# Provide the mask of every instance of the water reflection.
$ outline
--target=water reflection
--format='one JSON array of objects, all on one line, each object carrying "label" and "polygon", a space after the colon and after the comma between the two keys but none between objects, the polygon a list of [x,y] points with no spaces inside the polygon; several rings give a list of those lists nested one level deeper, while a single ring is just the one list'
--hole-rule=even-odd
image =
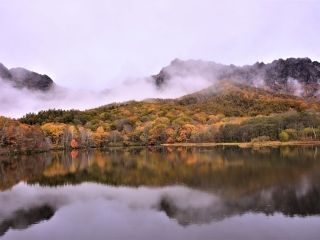
[{"label": "water reflection", "polygon": [[259,150],[232,148],[183,148],[171,149],[167,148],[151,149],[140,148],[124,149],[110,149],[105,151],[57,152],[27,156],[20,156],[13,159],[0,159],[0,189],[5,190],[22,180],[32,183],[39,183],[43,185],[61,185],[88,181],[104,183],[111,185],[143,186],[162,186],[174,184],[180,184],[203,189],[211,189],[220,190],[232,189],[233,194],[247,194],[263,187],[269,187],[280,184],[290,183],[300,176],[320,168],[318,152],[316,147],[287,147],[283,148],[268,148]]},{"label": "water reflection", "polygon": [[[105,232],[107,228],[96,229],[95,236],[91,239],[104,239],[112,233],[118,239],[128,239],[120,234],[126,233],[132,236],[137,230],[132,227],[138,219],[159,234],[159,239],[167,237],[156,227],[162,224],[169,229],[168,239],[189,239],[198,238],[197,232],[204,239],[212,239],[213,235],[230,236],[228,239],[241,239],[241,233],[247,239],[257,239],[257,230],[263,228],[268,232],[265,239],[269,238],[292,239],[313,239],[319,232],[315,226],[319,226],[320,202],[320,161],[317,147],[286,147],[284,148],[248,149],[230,148],[158,148],[154,149],[136,148],[125,149],[121,148],[102,151],[89,151],[57,152],[0,160],[0,177],[1,181],[0,206],[6,206],[0,209],[0,233],[7,239],[26,239],[25,236],[35,239],[43,229],[50,230],[52,224],[60,228],[65,224],[72,228],[86,223],[73,218],[75,216],[86,219],[90,215],[92,221],[111,221],[115,218],[125,226],[117,226],[113,221],[111,232]],[[294,227],[299,221],[300,233],[293,229],[284,235],[272,230],[275,223],[288,230]],[[149,239],[147,229],[130,239]],[[86,239],[84,235],[70,232],[72,238]],[[232,226],[236,223],[248,223],[247,229]],[[231,230],[225,235],[219,230],[233,227]],[[73,223],[58,222],[62,219],[72,219]],[[134,221],[123,223],[119,216]],[[28,228],[22,233],[10,229],[22,229]],[[150,227],[147,218],[156,225]],[[95,217],[89,208],[97,211]],[[55,236],[47,239],[57,239],[62,237]],[[305,236],[301,235],[304,230],[308,231]],[[110,217],[109,212],[115,214]]]},{"label": "water reflection", "polygon": [[[0,236],[4,235],[9,229],[24,229],[30,226],[30,225],[38,223],[43,220],[47,220],[51,218],[54,214],[54,210],[49,206],[45,205],[44,206],[34,207],[28,209],[24,209],[24,208],[14,211],[10,216],[6,216],[0,223]],[[4,205],[6,204],[1,204]]]}]

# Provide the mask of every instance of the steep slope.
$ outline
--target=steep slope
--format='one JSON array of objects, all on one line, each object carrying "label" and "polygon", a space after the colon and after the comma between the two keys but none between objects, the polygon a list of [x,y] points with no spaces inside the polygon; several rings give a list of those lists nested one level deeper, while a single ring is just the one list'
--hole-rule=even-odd
[{"label": "steep slope", "polygon": [[4,79],[8,79],[12,78],[10,71],[1,63],[0,64],[0,80],[1,78]]},{"label": "steep slope", "polygon": [[32,71],[22,68],[17,68],[7,69],[4,65],[0,63],[0,81],[2,80],[3,81],[10,84],[14,87],[20,89],[25,88],[30,90],[47,91],[51,89],[54,85],[54,83],[52,79],[46,75],[42,75]]},{"label": "steep slope", "polygon": [[256,64],[239,67],[234,65],[224,65],[213,62],[208,62],[197,60],[192,60],[184,61],[177,59],[172,61],[170,65],[162,69],[159,74],[153,76],[156,85],[160,88],[164,89],[177,79],[194,78],[196,82],[200,78],[212,83],[226,79],[256,87],[262,87],[276,93],[281,93],[305,97],[306,98],[315,98],[320,99],[320,63],[316,61],[313,61],[308,58],[289,58],[285,60],[280,59],[268,64],[257,62]]}]

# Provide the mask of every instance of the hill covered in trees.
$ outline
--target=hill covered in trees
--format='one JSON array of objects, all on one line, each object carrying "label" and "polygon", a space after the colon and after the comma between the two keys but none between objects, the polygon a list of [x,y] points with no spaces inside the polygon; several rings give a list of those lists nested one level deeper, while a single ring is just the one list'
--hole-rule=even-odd
[{"label": "hill covered in trees", "polygon": [[122,103],[116,103],[85,111],[73,110],[51,110],[28,114],[19,120],[12,120],[1,117],[0,126],[1,135],[0,142],[2,149],[13,149],[17,151],[34,149],[41,150],[57,148],[99,147],[138,145],[157,145],[165,143],[231,142],[242,142],[276,140],[285,141],[320,140],[320,106],[319,102],[306,101],[302,98],[288,95],[278,94],[261,89],[229,82],[224,82],[198,92],[175,99],[151,99],[139,102],[133,101]]}]

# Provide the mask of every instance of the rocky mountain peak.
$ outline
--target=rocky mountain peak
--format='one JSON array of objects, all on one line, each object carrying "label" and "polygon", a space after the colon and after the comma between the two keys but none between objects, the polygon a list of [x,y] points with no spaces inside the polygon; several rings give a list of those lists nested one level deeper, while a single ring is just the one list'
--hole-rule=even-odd
[{"label": "rocky mountain peak", "polygon": [[183,61],[178,59],[172,61],[170,65],[162,69],[158,74],[153,76],[155,83],[158,88],[164,88],[178,77],[180,79],[194,77],[195,81],[199,76],[201,79],[205,79],[210,83],[215,83],[222,80],[229,80],[256,87],[260,87],[278,93],[282,93],[306,97],[308,98],[319,97],[320,87],[320,63],[307,58],[290,58],[286,59],[281,59],[268,63],[258,62],[252,65],[239,66],[218,64],[219,63],[194,60]]},{"label": "rocky mountain peak", "polygon": [[49,76],[40,74],[23,68],[14,68],[10,69],[10,70],[0,63],[0,78],[4,81],[12,85],[13,87],[21,89],[24,88],[31,90],[47,91],[51,89],[53,87],[54,83],[52,79]]}]

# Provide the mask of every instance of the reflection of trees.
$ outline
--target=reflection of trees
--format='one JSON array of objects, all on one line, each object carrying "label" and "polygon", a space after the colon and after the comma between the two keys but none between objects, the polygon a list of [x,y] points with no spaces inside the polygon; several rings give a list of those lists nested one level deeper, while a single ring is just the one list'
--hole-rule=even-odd
[{"label": "reflection of trees", "polygon": [[217,148],[213,149],[207,148],[190,148],[166,149],[162,148],[150,150],[138,148],[126,149],[118,148],[104,151],[80,152],[76,158],[72,158],[67,152],[57,153],[52,158],[52,163],[46,167],[42,175],[39,175],[31,181],[46,185],[75,184],[84,181],[98,182],[115,185],[139,186],[137,185],[158,186],[177,184],[182,184],[197,188],[222,192],[231,196],[253,193],[262,189],[271,187],[275,185],[291,183],[301,176],[308,174],[311,170],[320,168],[320,162],[315,159],[315,148],[293,148],[257,150],[233,148]]},{"label": "reflection of trees", "polygon": [[320,169],[320,163],[317,149],[313,147],[287,147],[283,148],[248,149],[232,148],[157,148],[153,149],[139,148],[116,148],[103,151],[80,151],[76,153],[64,152],[55,152],[48,154],[21,157],[7,161],[0,161],[0,167],[1,189],[7,188],[15,184],[20,180],[51,186],[80,183],[86,181],[102,183],[118,186],[122,185],[133,186],[163,186],[177,184],[204,190],[218,196],[219,202],[202,209],[182,209],[172,199],[165,197],[160,201],[158,208],[177,220],[182,224],[207,222],[250,211],[272,214],[278,212],[288,215],[311,215],[320,213],[320,177],[318,173]]},{"label": "reflection of trees", "polygon": [[28,180],[34,177],[41,175],[46,165],[50,163],[51,159],[51,155],[46,153],[44,154],[35,154],[31,157],[27,155],[21,155],[9,157],[4,156],[0,156],[0,191],[11,187],[21,181]]}]

